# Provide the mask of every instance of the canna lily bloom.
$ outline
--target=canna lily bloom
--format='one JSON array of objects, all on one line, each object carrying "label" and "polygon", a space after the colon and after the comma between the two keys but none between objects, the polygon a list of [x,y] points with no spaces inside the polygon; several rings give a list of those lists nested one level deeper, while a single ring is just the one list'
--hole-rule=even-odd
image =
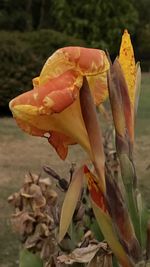
[{"label": "canna lily bloom", "polygon": [[136,67],[134,53],[131,41],[130,36],[127,30],[125,30],[123,35],[122,38],[120,49],[119,57],[119,61],[123,71],[126,81],[128,87],[129,95],[130,100],[132,105],[134,106],[135,95],[135,91]]},{"label": "canna lily bloom", "polygon": [[135,64],[134,52],[131,41],[130,36],[125,29],[122,39],[119,56],[110,68],[108,75],[109,90],[110,100],[112,108],[114,122],[117,134],[117,135],[125,140],[128,135],[131,146],[133,145],[134,139],[134,119],[136,111],[139,91],[141,79],[141,72],[139,63]]},{"label": "canna lily bloom", "polygon": [[54,147],[61,158],[64,160],[67,155],[68,145],[79,143],[91,156],[91,150],[87,132],[84,123],[81,112],[81,108],[79,98],[79,92],[83,82],[83,75],[87,78],[94,101],[97,106],[104,101],[107,96],[107,82],[106,73],[109,68],[109,64],[104,51],[96,49],[91,49],[79,47],[66,47],[58,50],[47,60],[40,74],[40,76],[33,79],[33,89],[13,99],[9,105],[15,119],[22,130],[32,135],[44,137],[48,138],[49,143]]},{"label": "canna lily bloom", "polygon": [[130,139],[131,143],[133,143],[134,139],[134,124],[135,112],[137,108],[137,104],[140,84],[141,82],[141,74],[140,65],[138,62],[136,65],[135,61],[134,52],[130,37],[130,36],[127,30],[125,30],[123,35],[122,38],[120,49],[119,58],[119,62],[121,66],[125,79],[127,87],[129,98],[131,113],[129,114],[125,114],[126,118],[126,122]]}]

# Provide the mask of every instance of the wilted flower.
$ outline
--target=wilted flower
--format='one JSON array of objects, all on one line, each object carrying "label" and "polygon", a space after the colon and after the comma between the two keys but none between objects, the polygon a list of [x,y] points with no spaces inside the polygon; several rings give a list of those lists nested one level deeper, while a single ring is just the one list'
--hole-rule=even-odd
[{"label": "wilted flower", "polygon": [[51,252],[55,251],[56,245],[55,231],[57,226],[53,214],[55,209],[55,216],[60,216],[56,214],[58,213],[57,208],[57,193],[53,190],[52,185],[50,178],[46,178],[42,179],[37,175],[31,174],[25,175],[25,180],[24,184],[18,193],[16,193],[9,197],[8,200],[15,208],[15,212],[12,216],[11,220],[14,230],[20,234],[22,241],[24,245],[24,248],[29,249],[32,251],[36,250],[41,252],[41,258],[45,258],[47,254],[46,252],[48,247],[46,246],[46,242],[50,242],[48,241],[51,240],[51,248],[52,246]]}]

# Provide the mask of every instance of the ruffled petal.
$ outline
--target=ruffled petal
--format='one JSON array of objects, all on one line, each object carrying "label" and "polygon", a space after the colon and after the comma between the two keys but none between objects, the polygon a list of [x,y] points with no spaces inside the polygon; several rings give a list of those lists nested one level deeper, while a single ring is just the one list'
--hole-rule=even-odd
[{"label": "ruffled petal", "polygon": [[109,63],[106,56],[105,52],[101,50],[97,49],[78,47],[66,47],[58,50],[50,57],[49,57],[44,66],[40,74],[40,84],[44,84],[47,80],[57,77],[68,70],[74,69],[74,70],[78,71],[82,75],[95,75],[99,73],[106,72],[109,68]]},{"label": "ruffled petal", "polygon": [[96,49],[79,47],[65,47],[67,48],[62,48],[62,52],[65,53],[65,54],[67,61],[73,64],[74,64],[75,69],[79,71],[82,75],[87,76],[92,75],[96,75],[99,73],[101,73],[107,71],[109,67],[109,64],[106,56],[104,51]]},{"label": "ruffled petal", "polygon": [[18,105],[22,105],[33,106],[34,111],[36,107],[37,114],[47,115],[51,114],[55,112],[58,113],[62,111],[69,106],[74,102],[78,95],[78,92],[82,84],[83,79],[81,75],[74,71],[68,71],[55,78],[50,80],[45,84],[44,85],[35,87],[34,89],[23,94],[17,97],[10,102],[10,108],[13,112],[13,107]]},{"label": "ruffled petal", "polygon": [[97,105],[103,102],[107,95],[107,89],[106,72],[109,68],[109,64],[106,56],[103,51],[96,49],[90,49],[78,47],[67,47],[58,50],[47,60],[40,74],[40,76],[33,79],[33,89],[17,97],[10,102],[10,108],[19,126],[25,131],[32,135],[41,136],[45,136],[48,132],[50,135],[49,142],[54,146],[56,150],[62,158],[65,158],[67,151],[67,146],[70,144],[79,143],[90,155],[91,151],[88,136],[86,131],[81,113],[81,110],[79,100],[79,91],[82,86],[83,80],[83,76],[86,75],[88,79],[94,100]]},{"label": "ruffled petal", "polygon": [[108,96],[107,78],[107,76],[106,72],[99,74],[95,76],[88,76],[87,78],[91,91],[94,101],[94,102],[96,105],[97,106],[105,101]]},{"label": "ruffled petal", "polygon": [[[97,106],[104,101],[108,97],[107,80],[106,73],[109,68],[109,63],[106,56],[105,52],[101,50],[88,48],[78,47],[66,47],[56,51],[47,61],[44,66],[41,72],[40,77],[40,84],[44,83],[49,79],[53,79],[54,77],[58,77],[62,75],[62,73],[67,72],[70,70],[78,72],[78,75],[87,76],[88,82],[89,82],[91,91],[95,102]],[[79,83],[81,88],[81,83],[77,82]]]}]

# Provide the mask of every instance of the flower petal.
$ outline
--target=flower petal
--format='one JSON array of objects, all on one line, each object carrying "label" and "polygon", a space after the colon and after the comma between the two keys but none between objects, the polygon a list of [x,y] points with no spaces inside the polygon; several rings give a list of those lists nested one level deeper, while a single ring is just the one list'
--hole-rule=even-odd
[{"label": "flower petal", "polygon": [[107,73],[105,72],[103,73],[101,73],[95,76],[87,76],[87,78],[90,90],[91,90],[91,92],[94,102],[96,105],[97,106],[105,101],[108,96],[108,92],[107,79]]},{"label": "flower petal", "polygon": [[16,121],[19,127],[23,130],[31,135],[35,136],[39,136],[47,138],[49,143],[53,146],[60,157],[60,158],[64,160],[66,158],[68,151],[68,145],[72,145],[76,143],[69,137],[61,133],[54,131],[47,131],[41,130],[35,127],[30,124],[25,122],[18,119],[16,119]]},{"label": "flower petal", "polygon": [[104,213],[108,213],[107,206],[107,205],[104,194],[103,193],[100,188],[98,181],[98,178],[90,171],[86,165],[84,167],[84,173],[87,179],[88,184],[88,188],[90,193],[91,198],[94,202]]},{"label": "flower petal", "polygon": [[36,77],[32,79],[33,86],[34,88],[39,86],[39,77]]},{"label": "flower petal", "polygon": [[56,150],[62,158],[65,158],[67,151],[67,145],[69,144],[80,143],[91,155],[91,151],[88,136],[86,131],[81,113],[81,109],[79,101],[79,91],[82,86],[83,80],[83,75],[88,75],[92,94],[96,104],[100,103],[107,97],[107,91],[106,72],[109,67],[109,64],[104,51],[96,49],[90,49],[78,47],[67,47],[58,50],[48,59],[43,68],[39,77],[33,78],[33,89],[17,97],[10,102],[10,108],[18,124],[22,129],[30,134],[38,136],[45,136],[48,132],[51,136],[48,141],[52,143]]},{"label": "flower petal", "polygon": [[48,139],[49,143],[56,149],[56,151],[60,157],[60,158],[64,160],[66,158],[68,151],[68,145],[76,144],[75,143],[72,139],[61,133],[55,131],[51,131],[50,136]]},{"label": "flower petal", "polygon": [[107,71],[109,67],[109,64],[104,51],[96,49],[79,47],[65,47],[67,48],[62,48],[63,54],[64,52],[68,61],[74,64],[76,70],[77,70],[83,75],[89,76],[90,75],[94,75]]},{"label": "flower petal", "polygon": [[123,35],[120,49],[119,60],[120,63],[126,80],[128,88],[130,100],[133,106],[134,106],[135,96],[135,81],[136,69],[135,62],[134,53],[130,37],[127,30],[125,30]]},{"label": "flower petal", "polygon": [[[76,98],[77,98],[78,92],[82,84],[82,78],[77,72],[73,71],[67,71],[58,77],[47,81],[47,83],[41,86],[38,86],[34,88],[34,89],[19,96],[10,102],[10,109],[14,110],[13,109],[13,106],[22,105],[30,105],[37,108],[37,113],[45,115],[50,114],[54,112],[60,112],[73,103]],[[35,84],[35,81],[32,82]]]},{"label": "flower petal", "polygon": [[[26,132],[32,135],[39,136],[44,136],[48,133],[55,132],[62,134],[61,137],[65,136],[64,143],[63,145],[63,138],[61,138],[62,146],[62,151],[64,146],[65,148],[67,144],[71,144],[78,143],[89,153],[91,153],[89,142],[87,134],[82,117],[78,98],[71,106],[65,109],[65,110],[58,114],[54,113],[51,115],[42,115],[38,113],[37,108],[29,105],[17,105],[12,107],[13,116],[14,116],[19,126]],[[68,140],[66,144],[66,136]],[[61,145],[59,141],[59,146]],[[54,149],[56,149],[56,144]],[[58,138],[56,137],[55,141]]]},{"label": "flower petal", "polygon": [[44,66],[41,72],[40,77],[40,86],[46,82],[50,79],[55,78],[70,70],[74,70],[74,71],[78,72],[78,75],[87,76],[91,91],[94,98],[94,102],[98,105],[104,101],[108,95],[107,84],[107,80],[106,73],[109,68],[109,63],[106,56],[105,52],[101,50],[88,48],[78,47],[66,47],[56,51],[47,61]]},{"label": "flower petal", "polygon": [[73,69],[77,71],[82,75],[95,75],[99,73],[102,73],[107,71],[109,67],[109,65],[105,52],[101,50],[97,49],[88,48],[80,47],[66,47],[58,50],[50,57],[49,57],[44,66],[41,72],[40,77],[40,84],[44,84],[47,80],[57,77],[68,70],[69,70]]}]

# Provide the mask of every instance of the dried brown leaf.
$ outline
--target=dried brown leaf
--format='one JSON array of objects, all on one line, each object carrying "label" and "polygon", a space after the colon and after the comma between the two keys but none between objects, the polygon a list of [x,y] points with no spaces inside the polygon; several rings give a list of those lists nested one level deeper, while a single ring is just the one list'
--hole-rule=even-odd
[{"label": "dried brown leaf", "polygon": [[41,258],[46,260],[47,259],[48,259],[54,255],[56,251],[56,241],[53,234],[51,234],[48,238],[44,240],[42,247],[42,249],[40,255]]},{"label": "dried brown leaf", "polygon": [[35,219],[26,211],[23,211],[19,212],[13,215],[12,220],[11,218],[12,225],[15,231],[19,233],[20,235],[24,235],[26,233],[28,234],[32,232],[33,228],[33,224],[35,221]]},{"label": "dried brown leaf", "polygon": [[84,263],[88,263],[93,259],[97,252],[101,249],[106,249],[107,246],[106,243],[100,243],[96,244],[91,244],[86,247],[80,248],[78,248],[74,250],[68,255],[62,255],[57,257],[58,262],[64,263],[67,264],[71,264],[75,262]]},{"label": "dried brown leaf", "polygon": [[35,183],[36,184],[37,183],[39,179],[39,175],[33,174],[34,173],[29,173],[25,175],[25,179],[24,184],[28,184]]},{"label": "dried brown leaf", "polygon": [[43,184],[49,187],[53,186],[52,185],[52,182],[50,178],[48,176],[47,178],[41,179],[39,181],[40,186],[42,184]]},{"label": "dried brown leaf", "polygon": [[21,208],[22,204],[22,202],[21,198],[20,193],[16,193],[18,192],[15,193],[9,197],[8,198],[8,202],[12,204],[13,206],[17,208]]},{"label": "dried brown leaf", "polygon": [[51,206],[55,205],[57,201],[57,196],[58,196],[56,192],[57,191],[55,191],[52,189],[48,189],[45,193],[45,197],[47,201],[47,205]]},{"label": "dried brown leaf", "polygon": [[38,223],[33,234],[28,237],[25,243],[25,247],[27,248],[31,248],[36,246],[37,243],[46,238],[50,235],[50,232],[47,225],[43,223],[39,223],[39,225]]},{"label": "dried brown leaf", "polygon": [[33,184],[30,186],[29,193],[32,197],[33,198],[32,205],[33,210],[37,210],[35,209],[43,207],[46,205],[46,200],[42,193],[40,186],[36,185],[37,184]]}]

